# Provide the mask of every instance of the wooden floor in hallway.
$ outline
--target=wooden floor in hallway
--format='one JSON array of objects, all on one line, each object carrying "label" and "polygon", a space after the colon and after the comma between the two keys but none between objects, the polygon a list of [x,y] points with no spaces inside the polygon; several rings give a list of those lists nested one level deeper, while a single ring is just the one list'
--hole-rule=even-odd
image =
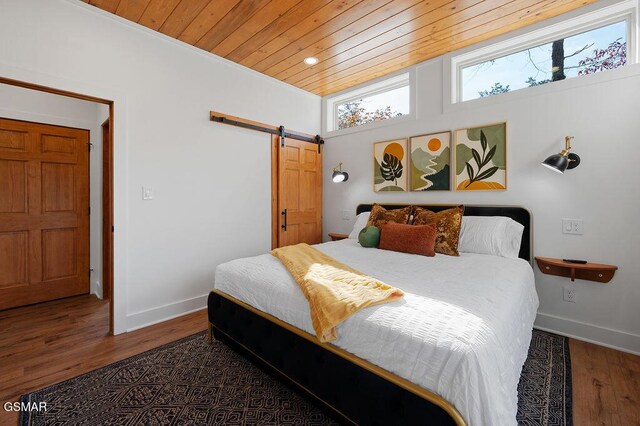
[{"label": "wooden floor in hallway", "polygon": [[[16,401],[21,395],[70,378],[206,329],[207,318],[206,309],[138,330],[116,336],[108,336],[108,323],[109,303],[88,295],[54,301],[0,312],[0,402]],[[640,425],[640,357],[570,338],[573,385],[573,413],[575,425]],[[17,424],[17,413],[0,410],[0,425]]]}]

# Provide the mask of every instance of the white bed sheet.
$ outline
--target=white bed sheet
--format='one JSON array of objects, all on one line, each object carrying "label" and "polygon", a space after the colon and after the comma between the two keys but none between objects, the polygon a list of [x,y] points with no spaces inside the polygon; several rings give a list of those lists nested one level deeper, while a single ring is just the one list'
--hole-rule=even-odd
[{"label": "white bed sheet", "polygon": [[[395,374],[436,393],[453,403],[469,425],[516,425],[517,385],[528,350],[538,302],[531,265],[522,259],[510,259],[488,255],[463,253],[458,257],[438,255],[432,258],[382,250],[362,248],[356,241],[348,239],[314,246],[322,252],[365,273],[403,290],[406,296],[401,300],[363,309],[337,327],[338,339],[332,343]],[[278,259],[269,254],[239,259],[218,266],[215,275],[215,288],[314,335],[308,304],[297,284]]]}]

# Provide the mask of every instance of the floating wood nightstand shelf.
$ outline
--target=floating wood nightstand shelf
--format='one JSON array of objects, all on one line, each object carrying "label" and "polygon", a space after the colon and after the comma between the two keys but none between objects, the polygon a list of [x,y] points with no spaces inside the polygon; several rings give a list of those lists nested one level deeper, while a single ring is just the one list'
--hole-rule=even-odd
[{"label": "floating wood nightstand shelf", "polygon": [[348,234],[333,233],[329,233],[328,235],[331,239],[333,241],[337,241],[341,240],[346,239],[348,238]]},{"label": "floating wood nightstand shelf", "polygon": [[542,273],[547,274],[571,278],[572,282],[578,279],[607,283],[612,279],[618,267],[614,265],[599,264],[593,263],[580,264],[565,262],[561,259],[541,257],[535,257],[539,268]]}]

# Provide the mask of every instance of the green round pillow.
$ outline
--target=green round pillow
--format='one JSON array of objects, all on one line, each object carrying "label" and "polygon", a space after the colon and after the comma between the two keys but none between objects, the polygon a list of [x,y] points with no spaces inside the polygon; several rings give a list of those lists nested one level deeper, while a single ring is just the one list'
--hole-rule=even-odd
[{"label": "green round pillow", "polygon": [[375,226],[367,226],[361,230],[358,236],[358,240],[361,246],[367,248],[377,247],[380,239],[380,230]]}]

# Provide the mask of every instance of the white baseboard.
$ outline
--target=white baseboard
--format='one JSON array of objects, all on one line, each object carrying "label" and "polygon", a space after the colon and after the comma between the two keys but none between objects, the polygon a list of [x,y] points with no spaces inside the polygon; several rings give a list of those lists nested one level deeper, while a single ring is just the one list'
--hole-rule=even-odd
[{"label": "white baseboard", "polygon": [[535,321],[534,328],[554,333],[618,350],[636,355],[640,355],[640,335],[633,334],[621,331],[556,316],[550,314],[538,313]]},{"label": "white baseboard", "polygon": [[127,315],[127,332],[135,330],[168,320],[194,312],[206,308],[208,293],[207,294],[188,299],[186,299],[147,310],[134,313]]},{"label": "white baseboard", "polygon": [[99,280],[95,282],[95,295],[101,300],[103,300],[103,294],[101,282]]}]

